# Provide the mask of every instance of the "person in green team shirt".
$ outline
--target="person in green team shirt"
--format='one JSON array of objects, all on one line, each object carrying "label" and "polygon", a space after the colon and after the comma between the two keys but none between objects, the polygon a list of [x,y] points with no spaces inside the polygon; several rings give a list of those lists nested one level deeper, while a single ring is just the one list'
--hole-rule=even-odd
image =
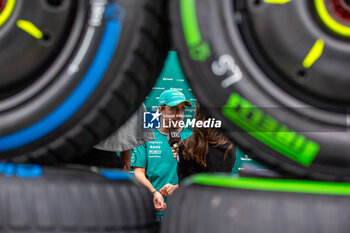
[{"label": "person in green team shirt", "polygon": [[160,113],[161,127],[158,129],[154,129],[155,140],[151,141],[132,150],[131,157],[131,167],[133,168],[136,179],[146,186],[153,195],[153,202],[157,217],[156,221],[161,222],[164,211],[166,209],[167,197],[171,196],[177,187],[178,189],[177,162],[173,155],[172,150],[168,143],[167,138],[169,132],[175,130],[179,132],[182,140],[190,136],[193,133],[189,130],[178,126],[178,122],[182,121],[184,117],[185,106],[191,107],[192,105],[190,101],[186,100],[185,96],[182,92],[175,90],[166,90],[159,97],[158,112]]}]

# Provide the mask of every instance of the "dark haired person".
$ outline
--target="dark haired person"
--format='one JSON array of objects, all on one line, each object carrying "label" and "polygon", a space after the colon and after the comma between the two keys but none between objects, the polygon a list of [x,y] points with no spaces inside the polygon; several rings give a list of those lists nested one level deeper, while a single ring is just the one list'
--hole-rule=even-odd
[{"label": "dark haired person", "polygon": [[182,92],[175,90],[166,90],[159,96],[158,111],[160,113],[161,127],[153,130],[155,138],[155,140],[151,141],[132,150],[131,155],[131,168],[133,169],[135,177],[138,181],[148,188],[153,195],[153,203],[156,210],[156,221],[161,223],[165,208],[166,210],[167,197],[171,196],[176,188],[178,187],[178,179],[176,170],[177,162],[173,157],[172,150],[168,143],[167,137],[169,132],[175,130],[179,132],[182,139],[188,138],[191,134],[190,130],[180,127],[178,123],[183,120],[185,108],[186,106],[191,107],[192,105],[185,97],[185,96]]},{"label": "dark haired person", "polygon": [[[195,125],[191,136],[184,140],[180,143],[178,152],[179,160],[177,171],[179,182],[183,179],[194,174],[199,173],[222,172],[231,173],[236,159],[236,147],[224,136],[211,128],[197,128]],[[199,104],[197,103],[194,117],[197,121],[199,120],[204,122],[206,119],[205,115],[200,111]]]}]

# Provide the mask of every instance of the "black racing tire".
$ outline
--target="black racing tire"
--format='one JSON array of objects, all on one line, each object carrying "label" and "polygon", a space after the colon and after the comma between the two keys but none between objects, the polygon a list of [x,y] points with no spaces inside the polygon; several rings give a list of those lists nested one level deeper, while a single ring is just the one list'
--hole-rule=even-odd
[{"label": "black racing tire", "polygon": [[348,209],[350,205],[350,184],[314,181],[242,178],[208,175],[197,175],[186,181],[191,183],[179,188],[169,201],[166,214],[161,229],[161,233],[232,233],[237,232],[241,233],[260,232],[291,232],[306,233],[329,232],[350,232]]},{"label": "black racing tire", "polygon": [[152,200],[152,196],[144,186],[135,183],[130,179],[129,174],[115,170],[105,170],[98,174],[88,170],[48,168],[38,166],[40,165],[0,163],[0,217],[0,232],[12,233],[23,232],[29,233],[44,232],[72,232],[76,233],[91,232],[142,233],[158,233],[158,227],[155,222],[155,218]]},{"label": "black racing tire", "polygon": [[12,159],[16,161],[31,161],[44,164],[52,164],[68,161],[87,150],[112,133],[125,122],[140,105],[151,89],[162,68],[169,46],[167,11],[167,1],[159,0],[87,0],[68,1],[36,0],[31,1],[21,0],[8,0],[3,11],[13,3],[14,7],[10,16],[0,29],[0,46],[2,50],[0,58],[0,135],[0,159]]},{"label": "black racing tire", "polygon": [[305,178],[327,180],[350,181],[350,138],[349,121],[350,91],[349,66],[350,48],[349,37],[330,30],[317,13],[314,3],[329,0],[301,1],[207,0],[172,0],[170,5],[172,30],[174,43],[179,55],[182,66],[192,88],[200,103],[207,108],[210,117],[222,120],[222,131],[254,159],[283,174],[292,174]]}]

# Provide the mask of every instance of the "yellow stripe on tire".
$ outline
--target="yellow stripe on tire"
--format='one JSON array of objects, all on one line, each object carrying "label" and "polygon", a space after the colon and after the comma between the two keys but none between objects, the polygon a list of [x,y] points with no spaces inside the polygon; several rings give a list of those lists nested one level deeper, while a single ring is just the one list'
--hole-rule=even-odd
[{"label": "yellow stripe on tire", "polygon": [[324,0],[314,0],[316,11],[318,14],[323,23],[330,29],[334,32],[342,36],[346,37],[350,37],[350,27],[343,25],[336,21],[329,13],[325,4]]},{"label": "yellow stripe on tire", "polygon": [[6,22],[12,13],[15,6],[16,0],[7,0],[7,2],[4,9],[3,10],[0,14],[0,27],[2,27]]}]

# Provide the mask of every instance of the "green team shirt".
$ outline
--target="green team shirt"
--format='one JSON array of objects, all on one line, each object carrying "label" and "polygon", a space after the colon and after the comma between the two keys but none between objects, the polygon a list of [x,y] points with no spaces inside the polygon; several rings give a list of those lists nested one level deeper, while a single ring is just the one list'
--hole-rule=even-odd
[{"label": "green team shirt", "polygon": [[[151,141],[132,150],[131,155],[131,167],[140,167],[146,169],[146,177],[158,192],[165,185],[169,183],[173,185],[178,184],[177,167],[177,163],[176,159],[174,159],[171,147],[169,146],[166,134],[161,134],[158,130],[154,129],[155,140]],[[193,133],[188,129],[184,129],[180,132],[181,140],[188,138]],[[164,196],[165,203],[168,199]],[[162,214],[160,212],[156,214]]]}]

